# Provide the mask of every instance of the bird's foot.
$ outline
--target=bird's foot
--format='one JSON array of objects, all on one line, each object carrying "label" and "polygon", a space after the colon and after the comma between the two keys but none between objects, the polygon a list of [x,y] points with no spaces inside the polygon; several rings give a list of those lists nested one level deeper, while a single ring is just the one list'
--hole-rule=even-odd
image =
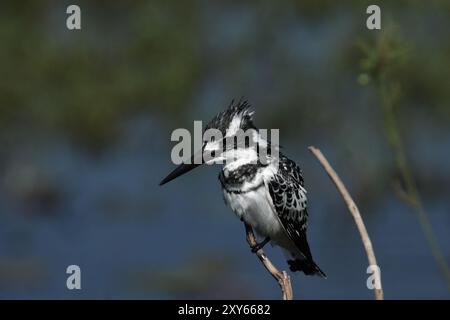
[{"label": "bird's foot", "polygon": [[257,243],[253,246],[251,247],[251,251],[252,253],[256,253],[257,251],[261,249],[270,241],[270,237],[266,237],[264,240],[259,243]]}]

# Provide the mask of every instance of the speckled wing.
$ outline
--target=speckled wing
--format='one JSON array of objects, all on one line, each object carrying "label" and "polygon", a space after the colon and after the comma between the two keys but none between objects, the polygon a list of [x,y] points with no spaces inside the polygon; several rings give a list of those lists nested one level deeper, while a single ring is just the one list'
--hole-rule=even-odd
[{"label": "speckled wing", "polygon": [[291,160],[281,155],[279,165],[279,169],[275,175],[267,183],[271,198],[280,221],[289,237],[305,257],[306,259],[311,260],[312,258],[306,238],[306,231],[308,214],[307,211],[307,202],[306,191],[303,186],[304,184],[300,168]]}]

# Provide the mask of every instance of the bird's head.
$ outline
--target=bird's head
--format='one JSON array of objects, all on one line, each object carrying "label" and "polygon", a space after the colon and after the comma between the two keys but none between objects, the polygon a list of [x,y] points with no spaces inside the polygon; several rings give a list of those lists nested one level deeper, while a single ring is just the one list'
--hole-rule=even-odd
[{"label": "bird's head", "polygon": [[251,161],[257,161],[258,153],[257,148],[266,143],[260,139],[258,132],[252,121],[252,117],[253,113],[250,109],[250,104],[246,101],[242,101],[236,102],[233,100],[227,109],[218,114],[207,124],[203,133],[203,143],[202,148],[193,155],[190,160],[180,165],[176,168],[165,178],[161,181],[160,186],[203,164],[223,164],[227,165],[233,162],[247,163]]}]

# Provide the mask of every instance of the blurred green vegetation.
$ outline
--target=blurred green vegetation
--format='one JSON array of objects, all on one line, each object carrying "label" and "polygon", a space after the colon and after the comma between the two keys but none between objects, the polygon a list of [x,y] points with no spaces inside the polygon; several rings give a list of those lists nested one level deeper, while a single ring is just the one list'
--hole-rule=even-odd
[{"label": "blurred green vegetation", "polygon": [[[413,67],[413,63],[417,62],[414,48],[406,43],[401,36],[394,23],[390,21],[388,25],[379,33],[374,41],[367,42],[361,41],[359,45],[363,55],[361,62],[362,73],[358,76],[358,80],[361,85],[373,84],[378,93],[380,108],[383,114],[386,139],[392,150],[396,169],[398,173],[399,181],[394,182],[394,189],[402,200],[411,206],[417,217],[427,242],[446,283],[450,290],[450,269],[447,262],[422,201],[412,169],[408,159],[398,118],[403,116],[408,119],[407,107],[401,108],[402,103],[406,105],[414,102],[434,105],[437,113],[441,114],[442,109],[447,110],[442,115],[448,117],[449,101],[449,91],[444,88],[450,88],[450,74],[445,74],[432,67],[424,70],[430,70],[438,79],[436,92],[430,88],[429,94],[426,90],[425,97],[413,93],[416,84],[412,84],[403,77],[414,74],[406,71]],[[431,77],[424,76],[425,81],[430,81]],[[421,82],[418,87],[423,87]]]},{"label": "blurred green vegetation", "polygon": [[173,114],[189,99],[194,91],[200,68],[199,46],[193,37],[198,31],[195,6],[184,2],[170,6],[161,1],[125,3],[121,5],[102,2],[82,2],[82,22],[85,30],[74,32],[65,29],[65,6],[54,1],[39,2],[31,1],[18,3],[10,1],[0,9],[0,37],[2,41],[0,52],[0,68],[2,75],[0,82],[0,126],[3,135],[16,126],[35,128],[52,132],[66,134],[85,145],[97,147],[112,140],[122,119],[128,115],[150,108],[157,108]]},{"label": "blurred green vegetation", "polygon": [[[416,40],[391,19],[386,19],[383,30],[375,37],[361,39],[356,43],[363,56],[360,66],[363,71],[358,77],[359,84],[368,85],[372,80],[376,85],[381,86],[390,81],[390,97],[395,100],[396,108],[403,108],[399,112],[418,107],[423,109],[426,113],[445,124],[450,120],[450,73],[450,41],[442,40],[442,50],[433,50],[433,46],[422,46],[413,41]],[[402,99],[398,99],[401,94]]]},{"label": "blurred green vegetation", "polygon": [[[227,63],[239,78],[242,65],[226,61],[216,61],[208,55],[204,37],[205,19],[213,19],[204,8],[207,4],[201,1],[168,3],[163,1],[135,1],[131,3],[120,2],[81,1],[83,30],[74,33],[65,28],[65,3],[53,1],[2,2],[0,13],[0,37],[2,41],[0,52],[0,68],[2,75],[0,82],[0,134],[7,135],[13,130],[25,128],[47,131],[51,134],[62,134],[85,146],[97,148],[112,142],[123,119],[142,111],[159,112],[164,117],[182,117],[214,63]],[[402,49],[412,52],[403,64],[389,68],[389,72],[402,84],[402,107],[408,108],[412,100],[442,124],[450,119],[450,46],[447,32],[433,32],[434,42],[427,41],[431,46],[415,45],[415,41],[426,41],[431,27],[420,33],[421,25],[428,20],[417,17],[417,30],[400,30],[404,35]],[[267,26],[261,26],[261,30],[270,30],[280,24],[286,16],[296,15],[307,21],[325,21],[338,9],[361,19],[353,22],[356,34],[348,34],[349,41],[336,52],[337,60],[346,61],[344,72],[358,74],[353,58],[360,53],[351,38],[370,38],[376,36],[364,30],[365,8],[370,1],[349,1],[338,5],[333,1],[286,1],[284,5],[266,4],[258,8],[256,4],[239,4],[233,1],[226,5],[256,9],[266,17]],[[449,17],[450,6],[447,1],[430,1],[425,5],[419,1],[383,1],[383,27],[386,21],[385,12],[395,19],[406,10],[414,17],[422,12],[429,15],[438,14],[436,28],[446,28],[448,24],[440,26],[439,21]],[[388,44],[382,41],[377,43],[378,49],[366,48],[365,72],[359,76],[358,81],[367,85],[371,79],[373,71],[381,67],[393,52],[383,49]],[[248,44],[238,48],[238,55],[245,56],[251,46],[263,54],[264,47],[270,46],[263,37],[257,37]],[[288,108],[297,104],[300,97],[308,102],[308,97],[290,89],[283,93],[284,105]],[[293,67],[291,75],[286,69],[285,79],[298,78],[298,70]],[[312,99],[310,104],[328,104],[328,99]],[[287,129],[296,127],[288,117],[284,117]],[[306,103],[305,114],[312,110]],[[266,101],[269,106],[277,102]]]}]

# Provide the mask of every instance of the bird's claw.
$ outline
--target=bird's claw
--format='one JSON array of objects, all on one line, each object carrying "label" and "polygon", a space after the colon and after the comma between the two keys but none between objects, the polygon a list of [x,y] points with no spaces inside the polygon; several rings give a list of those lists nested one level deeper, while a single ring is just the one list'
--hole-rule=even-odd
[{"label": "bird's claw", "polygon": [[255,253],[259,250],[263,248],[258,244],[255,245],[251,247],[251,252],[254,253]]},{"label": "bird's claw", "polygon": [[264,247],[270,240],[269,236],[268,238],[267,236],[264,240],[259,243],[257,243],[253,246],[251,246],[251,251],[252,253],[256,253],[256,252]]}]

